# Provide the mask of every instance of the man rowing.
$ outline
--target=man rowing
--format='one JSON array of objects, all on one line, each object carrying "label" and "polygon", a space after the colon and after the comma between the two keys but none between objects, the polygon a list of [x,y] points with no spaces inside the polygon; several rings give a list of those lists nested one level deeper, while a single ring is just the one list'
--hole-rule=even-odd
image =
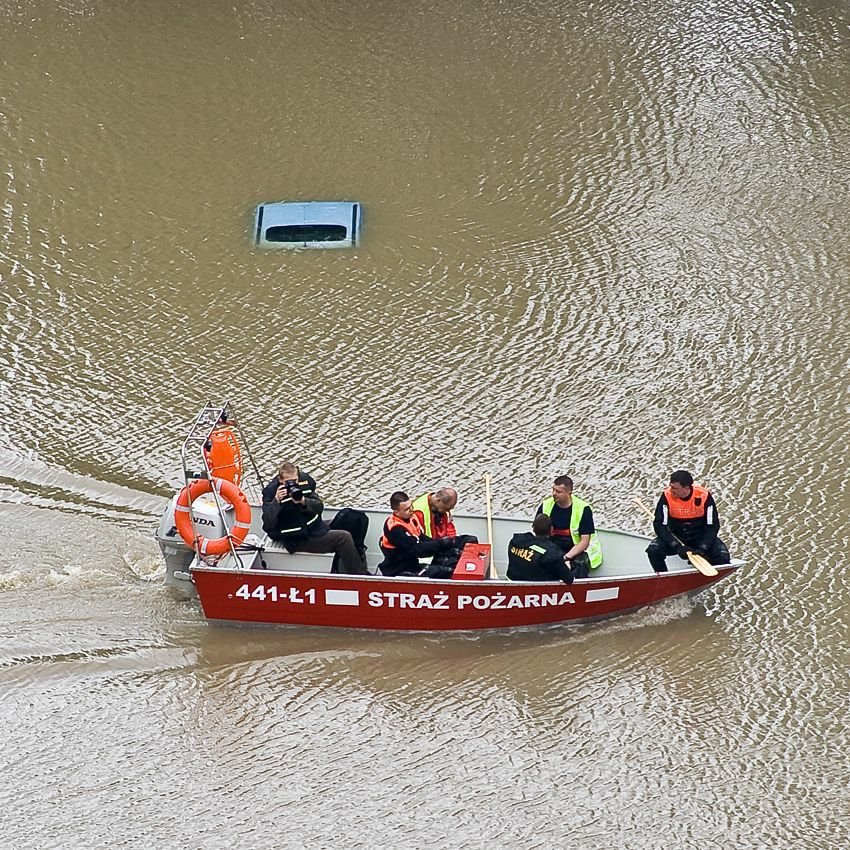
[{"label": "man rowing", "polygon": [[729,563],[730,557],[728,549],[718,536],[720,522],[713,496],[707,489],[695,484],[692,474],[685,470],[677,470],[671,474],[668,487],[662,493],[656,506],[653,526],[656,536],[646,549],[649,561],[656,573],[667,571],[666,557],[675,554],[686,561],[689,552],[704,557],[713,565]]}]

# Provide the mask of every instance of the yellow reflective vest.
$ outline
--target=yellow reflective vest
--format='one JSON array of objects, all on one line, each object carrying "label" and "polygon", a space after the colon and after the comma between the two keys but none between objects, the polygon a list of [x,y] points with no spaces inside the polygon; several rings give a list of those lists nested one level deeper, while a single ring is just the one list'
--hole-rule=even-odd
[{"label": "yellow reflective vest", "polygon": [[[573,495],[570,522],[570,532],[574,545],[580,543],[581,537],[578,531],[579,525],[585,509],[591,507],[588,503]],[[602,564],[603,558],[601,546],[597,533],[591,534],[587,552],[591,569],[596,569]],[[542,512],[548,516],[551,516],[555,503],[554,497],[550,496],[543,500],[542,507]]]},{"label": "yellow reflective vest", "polygon": [[431,509],[429,501],[429,494],[425,493],[412,501],[412,510],[421,512],[423,516],[422,524],[424,528],[423,532],[426,537],[432,538],[432,522]]}]

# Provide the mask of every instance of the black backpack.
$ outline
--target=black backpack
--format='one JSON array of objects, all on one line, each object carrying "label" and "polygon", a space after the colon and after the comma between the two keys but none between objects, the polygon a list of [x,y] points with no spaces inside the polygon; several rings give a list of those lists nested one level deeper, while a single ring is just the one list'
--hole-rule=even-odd
[{"label": "black backpack", "polygon": [[[351,534],[356,548],[364,564],[366,560],[366,550],[365,539],[368,529],[368,517],[366,513],[360,510],[348,508],[342,508],[329,523],[329,529],[347,531]],[[339,556],[335,554],[331,570],[332,573],[339,573]]]}]

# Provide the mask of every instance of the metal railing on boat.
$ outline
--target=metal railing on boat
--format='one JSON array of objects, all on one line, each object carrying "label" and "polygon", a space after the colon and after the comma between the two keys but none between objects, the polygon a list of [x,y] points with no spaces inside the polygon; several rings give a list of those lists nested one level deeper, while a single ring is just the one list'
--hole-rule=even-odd
[{"label": "metal railing on boat", "polygon": [[[202,478],[213,479],[213,474],[205,449],[211,446],[212,436],[217,429],[228,426],[235,432],[239,445],[240,453],[244,453],[253,470],[254,476],[243,476],[238,484],[250,502],[256,504],[260,504],[263,485],[262,478],[240,425],[238,416],[229,402],[217,405],[208,400],[191,425],[189,432],[180,449],[181,463],[183,472],[184,486],[188,487],[192,481]],[[213,487],[210,491],[223,524],[226,530],[227,526],[224,504],[217,490]],[[242,560],[229,535],[227,536],[230,552],[237,563],[242,564]],[[189,514],[193,532],[197,533],[191,509]],[[194,466],[189,456],[194,456],[196,461],[200,460],[200,469]],[[196,547],[196,555],[201,556]]]}]

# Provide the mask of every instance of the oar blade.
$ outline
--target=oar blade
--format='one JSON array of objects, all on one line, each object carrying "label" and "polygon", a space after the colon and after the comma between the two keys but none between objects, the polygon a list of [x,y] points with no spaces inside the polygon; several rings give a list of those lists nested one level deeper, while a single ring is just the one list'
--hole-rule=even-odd
[{"label": "oar blade", "polygon": [[710,577],[718,575],[717,569],[704,557],[698,554],[692,552],[688,552],[688,558],[691,564],[700,572],[704,575]]}]

